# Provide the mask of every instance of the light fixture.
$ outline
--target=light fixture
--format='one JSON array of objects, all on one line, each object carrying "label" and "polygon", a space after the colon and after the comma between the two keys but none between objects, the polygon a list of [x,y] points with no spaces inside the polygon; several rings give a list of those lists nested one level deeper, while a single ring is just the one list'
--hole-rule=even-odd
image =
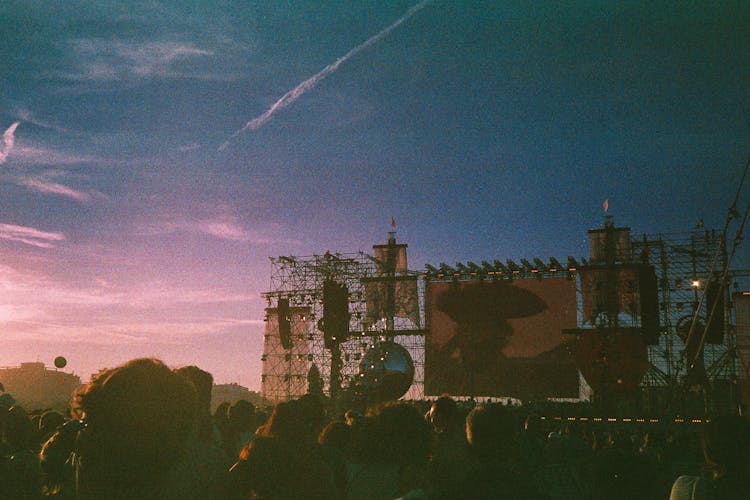
[{"label": "light fixture", "polygon": [[552,272],[557,272],[558,270],[563,268],[562,264],[556,259],[554,257],[550,257],[550,262],[549,271]]}]

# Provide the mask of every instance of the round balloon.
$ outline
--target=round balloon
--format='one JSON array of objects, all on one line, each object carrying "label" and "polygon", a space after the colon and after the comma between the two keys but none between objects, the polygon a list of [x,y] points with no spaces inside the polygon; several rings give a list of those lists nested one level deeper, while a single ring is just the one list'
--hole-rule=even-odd
[{"label": "round balloon", "polygon": [[408,351],[402,345],[389,341],[376,343],[366,354],[360,364],[360,386],[376,394],[382,400],[391,400],[401,398],[409,389],[414,379],[414,363]]},{"label": "round balloon", "polygon": [[63,368],[67,365],[67,361],[65,357],[61,356],[59,356],[54,359],[54,366],[59,369]]}]

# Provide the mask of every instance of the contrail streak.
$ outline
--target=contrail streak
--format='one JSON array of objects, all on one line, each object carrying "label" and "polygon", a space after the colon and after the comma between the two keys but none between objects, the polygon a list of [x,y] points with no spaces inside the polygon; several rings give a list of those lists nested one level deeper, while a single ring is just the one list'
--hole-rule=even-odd
[{"label": "contrail streak", "polygon": [[299,84],[293,89],[287,92],[262,114],[246,123],[243,127],[231,135],[229,139],[220,146],[219,150],[223,150],[229,145],[229,141],[245,131],[258,129],[266,123],[277,111],[290,105],[312,88],[321,80],[337,70],[341,64],[386,36],[433,0],[423,0],[412,7],[396,21],[351,50],[344,55],[325,67],[317,73]]}]

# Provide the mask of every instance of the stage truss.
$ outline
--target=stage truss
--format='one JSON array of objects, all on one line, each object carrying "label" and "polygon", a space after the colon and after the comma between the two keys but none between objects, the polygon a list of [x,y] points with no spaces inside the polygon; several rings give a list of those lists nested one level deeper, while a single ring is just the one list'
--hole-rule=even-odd
[{"label": "stage truss", "polygon": [[[700,228],[686,233],[644,235],[639,239],[632,239],[633,257],[647,255],[651,264],[655,266],[658,279],[661,330],[658,345],[649,346],[649,369],[641,384],[648,403],[690,412],[708,411],[731,412],[738,399],[737,375],[739,369],[730,289],[746,279],[748,272],[730,269],[722,281],[727,256],[720,232]],[[703,360],[707,382],[700,386],[687,384],[685,379],[690,361],[686,353],[686,346],[680,331],[681,325],[690,324],[699,307],[698,319],[703,323],[696,328],[696,335],[701,335],[713,305],[706,294],[708,280],[717,282],[722,299],[714,312],[724,323],[724,335],[720,343],[703,343]]]},{"label": "stage truss", "polygon": [[[647,235],[629,239],[627,262],[646,262],[654,266],[657,277],[660,327],[657,344],[648,345],[649,367],[640,384],[639,407],[657,412],[667,410],[690,413],[735,411],[738,395],[737,381],[739,370],[734,331],[734,319],[729,288],[746,287],[750,271],[729,270],[719,290],[724,299],[715,313],[722,318],[725,326],[722,343],[704,343],[703,356],[707,383],[699,387],[687,385],[684,380],[688,370],[685,344],[677,327],[691,322],[710,278],[719,281],[726,262],[726,255],[720,232],[701,229],[690,232]],[[539,259],[514,261],[482,261],[481,265],[470,262],[450,266],[442,263],[437,267],[427,265],[426,278],[439,281],[458,280],[508,280],[534,277],[541,280],[564,275],[577,282],[579,326],[592,327],[584,322],[581,270],[591,263],[585,258],[568,257],[564,264],[553,258],[547,263]],[[640,317],[624,314],[619,317],[619,326],[628,329],[640,329]],[[705,298],[698,316],[705,326],[711,306]],[[589,398],[590,389],[582,378],[581,399]]]},{"label": "stage truss", "polygon": [[[393,340],[408,350],[416,367],[414,382],[405,397],[411,399],[421,399],[423,395],[424,351],[424,332],[407,320],[396,318],[392,327],[381,321],[365,328],[366,304],[364,281],[377,275],[376,261],[372,256],[359,252],[350,254],[332,253],[300,257],[284,256],[270,258],[272,266],[270,290],[262,295],[266,300],[266,327],[262,360],[261,393],[270,402],[284,401],[297,398],[308,391],[310,369],[314,366],[318,371],[324,393],[331,395],[331,378],[332,352],[325,347],[323,333],[317,324],[323,316],[323,285],[326,280],[332,280],[347,287],[349,294],[349,339],[340,343],[341,359],[341,387],[345,389],[355,383],[360,373],[360,362],[371,347],[380,340]],[[292,343],[290,349],[285,349],[278,340],[279,333],[276,309],[279,298],[289,298]],[[422,305],[423,289],[420,281],[419,300]]]},{"label": "stage truss", "polygon": [[[415,364],[415,381],[404,398],[424,399],[425,330],[407,320],[396,318],[389,324],[384,321],[365,328],[366,308],[364,281],[377,275],[376,259],[366,253],[359,252],[350,254],[330,253],[302,257],[284,256],[272,258],[271,289],[263,295],[267,302],[262,378],[262,396],[273,402],[297,398],[307,392],[310,369],[314,366],[320,375],[324,392],[330,395],[331,351],[326,348],[318,321],[323,315],[323,284],[328,278],[347,286],[349,293],[350,337],[341,344],[341,388],[353,385],[360,373],[360,363],[367,351],[378,341],[393,340],[408,350]],[[703,359],[708,383],[696,389],[683,383],[687,368],[684,342],[677,330],[687,316],[693,316],[713,269],[719,279],[726,259],[720,232],[701,229],[690,232],[646,235],[630,239],[631,261],[639,262],[646,258],[657,274],[660,324],[658,343],[648,346],[649,369],[640,383],[639,407],[647,411],[671,410],[691,413],[732,411],[738,396],[737,378],[739,373],[730,287],[746,286],[750,272],[729,270],[720,290],[724,297],[723,307],[716,314],[723,315],[725,327],[721,344],[704,344]],[[427,265],[425,270],[411,275],[418,276],[420,326],[424,324],[424,290],[426,281],[534,278],[541,279],[564,276],[577,282],[579,325],[583,326],[583,303],[579,270],[588,264],[587,259],[569,257],[563,264],[552,257],[549,262],[521,259],[518,264],[510,260],[488,262],[433,266]],[[275,307],[282,296],[290,301],[292,346],[287,350],[278,342],[279,333]],[[620,326],[638,328],[639,319],[621,317]],[[586,399],[589,389],[582,381],[581,396]],[[705,321],[707,304],[703,303],[699,316]]]}]

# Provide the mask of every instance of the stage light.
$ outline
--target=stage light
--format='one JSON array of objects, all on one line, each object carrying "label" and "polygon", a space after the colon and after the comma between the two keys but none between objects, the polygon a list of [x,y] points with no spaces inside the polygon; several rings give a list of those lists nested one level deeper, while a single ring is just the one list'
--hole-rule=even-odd
[{"label": "stage light", "polygon": [[456,263],[456,269],[460,275],[466,275],[470,274],[470,270],[463,263],[457,262]]},{"label": "stage light", "polygon": [[510,259],[506,260],[507,267],[513,274],[517,274],[520,273],[520,268],[515,262]]},{"label": "stage light", "polygon": [[569,256],[567,261],[568,267],[568,271],[575,272],[579,266],[578,263],[574,257],[570,256]]},{"label": "stage light", "polygon": [[538,272],[538,268],[537,270],[527,259],[523,258],[522,257],[521,262],[521,263],[527,272]]},{"label": "stage light", "polygon": [[701,284],[700,280],[696,279],[693,279],[691,282],[691,287],[694,288],[699,289],[701,285]]},{"label": "stage light", "polygon": [[471,261],[468,261],[467,264],[470,271],[470,274],[475,275],[483,273],[483,269],[475,263]]},{"label": "stage light", "polygon": [[453,268],[442,262],[439,265],[440,272],[444,275],[450,276],[455,274],[457,272]]},{"label": "stage light", "polygon": [[534,258],[534,263],[536,268],[540,271],[546,271],[549,269],[548,268],[545,263],[538,258]]},{"label": "stage light", "polygon": [[556,272],[561,269],[563,269],[563,268],[562,264],[553,257],[550,257],[550,264],[549,271],[552,272]]},{"label": "stage light", "polygon": [[495,271],[498,273],[503,274],[509,274],[509,270],[508,269],[503,263],[498,260],[494,260]]}]

